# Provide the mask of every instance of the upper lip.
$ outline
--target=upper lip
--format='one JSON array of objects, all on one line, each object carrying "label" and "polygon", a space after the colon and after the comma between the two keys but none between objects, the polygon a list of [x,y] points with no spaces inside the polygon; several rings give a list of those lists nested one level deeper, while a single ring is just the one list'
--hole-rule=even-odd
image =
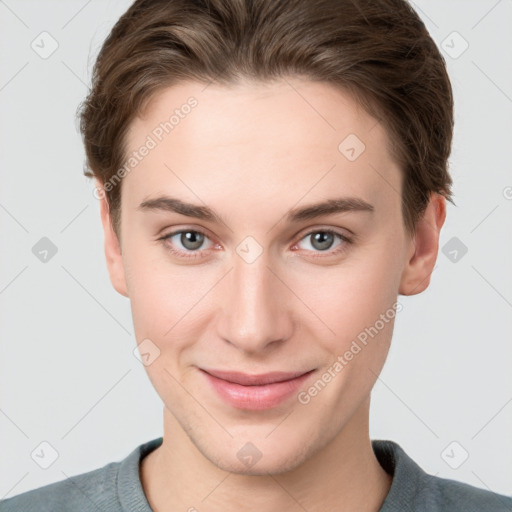
[{"label": "upper lip", "polygon": [[296,378],[310,372],[313,370],[293,372],[283,372],[279,371],[262,374],[254,375],[237,372],[207,369],[200,369],[203,371],[213,376],[232,383],[249,386],[262,385],[286,381]]}]

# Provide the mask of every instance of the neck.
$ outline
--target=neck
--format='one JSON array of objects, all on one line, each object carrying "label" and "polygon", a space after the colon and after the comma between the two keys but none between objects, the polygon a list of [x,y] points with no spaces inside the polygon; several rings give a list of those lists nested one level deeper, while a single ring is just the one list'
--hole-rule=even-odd
[{"label": "neck", "polygon": [[243,509],[270,512],[280,510],[316,512],[326,510],[368,512],[378,512],[390,488],[392,479],[379,464],[372,449],[368,431],[369,398],[335,438],[302,464],[291,471],[278,474],[258,476],[237,474],[222,470],[205,457],[192,442],[168,409],[164,407],[164,433],[162,445],[143,459],[141,465],[141,482],[153,512],[170,512],[176,510],[219,512]]}]

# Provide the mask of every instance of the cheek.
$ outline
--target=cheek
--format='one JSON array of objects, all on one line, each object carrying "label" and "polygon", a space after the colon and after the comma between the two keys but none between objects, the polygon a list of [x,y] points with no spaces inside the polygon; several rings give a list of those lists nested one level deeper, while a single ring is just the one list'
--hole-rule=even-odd
[{"label": "cheek", "polygon": [[[358,335],[377,323],[380,339],[390,338],[395,311],[393,307],[397,299],[401,268],[397,252],[390,251],[386,244],[381,243],[366,247],[336,266],[319,268],[296,275],[295,290],[321,322],[312,318],[318,326],[317,332],[320,328],[328,333],[328,337],[320,336],[329,351],[338,353],[351,343]],[[381,315],[385,315],[387,321],[382,326]]]},{"label": "cheek", "polygon": [[134,244],[127,245],[123,260],[128,291],[137,339],[151,335],[161,338],[172,325],[172,321],[177,318],[179,311],[179,306],[183,301],[185,294],[183,284],[179,281],[180,270],[164,265],[160,257],[155,258],[154,253],[159,253],[158,249],[151,251],[146,248],[138,247]]},{"label": "cheek", "polygon": [[173,350],[178,350],[189,343],[185,334],[190,333],[188,337],[193,338],[202,318],[198,316],[203,301],[207,302],[205,295],[214,285],[218,278],[216,270],[207,267],[179,265],[173,264],[167,259],[163,250],[157,249],[151,251],[134,248],[126,257],[125,268],[134,326],[138,341],[148,336],[164,351],[172,344]]}]

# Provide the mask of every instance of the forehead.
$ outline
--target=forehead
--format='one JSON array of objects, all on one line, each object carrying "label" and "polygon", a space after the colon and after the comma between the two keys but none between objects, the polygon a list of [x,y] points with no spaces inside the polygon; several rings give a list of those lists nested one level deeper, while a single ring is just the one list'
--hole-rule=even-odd
[{"label": "forehead", "polygon": [[152,147],[129,169],[123,187],[123,202],[139,201],[153,193],[180,192],[189,198],[208,197],[213,201],[225,199],[226,193],[238,192],[257,205],[263,200],[270,201],[274,198],[293,203],[306,194],[312,199],[325,196],[335,189],[342,195],[360,196],[373,204],[394,199],[400,189],[400,172],[391,158],[388,149],[389,140],[383,126],[356,103],[348,93],[325,83],[290,78],[268,83],[243,82],[232,86],[186,82],[164,89],[152,97],[143,113],[132,122],[126,138],[127,156],[145,146]]}]

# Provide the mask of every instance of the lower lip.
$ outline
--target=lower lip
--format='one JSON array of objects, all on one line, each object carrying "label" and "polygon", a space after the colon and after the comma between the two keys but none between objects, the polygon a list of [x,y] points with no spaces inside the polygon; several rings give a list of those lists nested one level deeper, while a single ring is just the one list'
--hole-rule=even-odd
[{"label": "lower lip", "polygon": [[219,396],[226,402],[233,407],[238,409],[255,410],[264,410],[276,407],[298,391],[301,386],[311,375],[315,371],[311,371],[299,377],[286,381],[263,385],[246,386],[230,382],[213,376],[206,372],[201,370]]}]

